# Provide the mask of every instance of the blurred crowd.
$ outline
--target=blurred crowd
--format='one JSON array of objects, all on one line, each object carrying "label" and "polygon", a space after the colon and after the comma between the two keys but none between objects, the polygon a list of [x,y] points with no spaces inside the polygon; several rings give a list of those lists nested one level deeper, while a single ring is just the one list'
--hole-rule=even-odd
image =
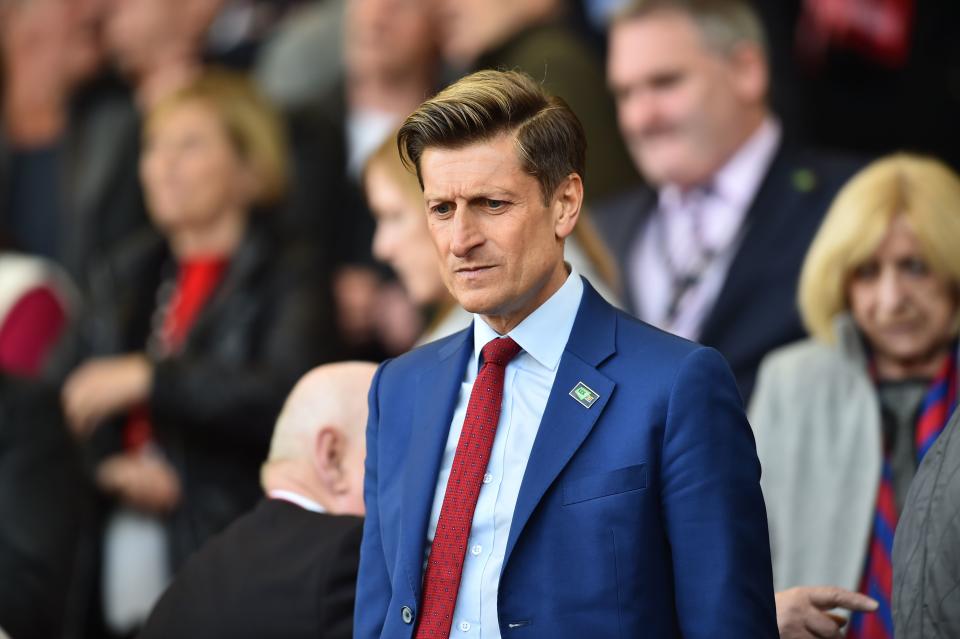
[{"label": "blurred crowd", "polygon": [[[960,286],[960,78],[960,4],[944,1],[702,0],[0,0],[0,626],[13,639],[135,637],[185,561],[194,582],[170,590],[154,614],[161,625],[204,591],[203,571],[250,538],[251,513],[281,521],[260,499],[304,493],[325,512],[352,518],[332,533],[291,519],[289,544],[335,535],[336,556],[357,556],[363,400],[371,369],[337,363],[296,382],[314,367],[352,359],[378,362],[466,327],[472,319],[444,287],[424,215],[421,185],[397,153],[395,132],[409,112],[448,83],[479,69],[522,70],[569,103],[587,133],[586,213],[565,248],[567,259],[608,301],[654,325],[718,349],[731,364],[755,430],[771,532],[778,610],[830,610],[808,586],[834,585],[881,601],[878,614],[853,614],[850,631],[869,638],[874,623],[892,625],[892,531],[911,501],[911,483],[956,406]],[[230,532],[200,565],[186,561],[227,526]],[[148,636],[188,636],[170,625]],[[348,596],[329,614],[350,617]],[[269,577],[297,581],[310,577],[279,571]],[[903,596],[904,609],[924,609]],[[333,565],[327,554],[309,561]]]}]

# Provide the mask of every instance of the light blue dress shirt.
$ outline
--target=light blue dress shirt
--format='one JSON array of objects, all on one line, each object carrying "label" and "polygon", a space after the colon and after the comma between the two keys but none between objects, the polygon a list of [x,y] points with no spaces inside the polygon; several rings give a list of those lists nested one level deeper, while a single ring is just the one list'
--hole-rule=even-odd
[{"label": "light blue dress shirt", "polygon": [[[500,639],[497,605],[499,581],[512,519],[523,477],[549,395],[582,298],[584,284],[576,270],[572,269],[561,289],[508,333],[523,349],[506,367],[501,412],[490,459],[480,492],[467,545],[461,582],[450,635],[455,638]],[[478,362],[483,345],[500,336],[478,315],[474,315],[474,352],[465,372],[441,463],[428,530],[427,556],[434,538],[446,488],[474,381],[478,373]]]}]

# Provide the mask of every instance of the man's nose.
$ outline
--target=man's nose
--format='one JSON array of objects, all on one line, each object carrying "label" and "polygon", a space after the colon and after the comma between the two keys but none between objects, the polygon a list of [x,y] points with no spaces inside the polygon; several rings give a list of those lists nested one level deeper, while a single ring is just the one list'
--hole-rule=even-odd
[{"label": "man's nose", "polygon": [[650,91],[634,90],[620,100],[618,104],[618,112],[620,125],[625,135],[632,135],[643,134],[657,122],[657,109],[656,100]]},{"label": "man's nose", "polygon": [[455,212],[452,222],[453,226],[450,247],[451,252],[458,258],[466,258],[472,250],[483,243],[484,239],[474,212],[468,206]]}]

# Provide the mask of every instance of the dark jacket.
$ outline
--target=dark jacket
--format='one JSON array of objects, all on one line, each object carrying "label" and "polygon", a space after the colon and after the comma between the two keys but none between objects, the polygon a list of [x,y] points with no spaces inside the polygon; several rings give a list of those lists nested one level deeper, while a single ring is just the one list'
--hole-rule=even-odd
[{"label": "dark jacket", "polygon": [[[180,474],[183,501],[170,517],[171,557],[175,567],[202,542],[252,506],[260,495],[258,469],[267,453],[273,425],[284,399],[298,378],[310,368],[331,359],[331,309],[328,286],[314,274],[305,255],[282,244],[263,220],[252,221],[245,239],[232,258],[222,280],[198,316],[180,353],[155,360],[153,385],[148,404],[157,441]],[[137,235],[104,261],[92,279],[91,302],[77,336],[80,359],[146,350],[160,292],[169,285],[176,269],[164,240],[154,232]],[[119,450],[122,418],[97,430],[90,447],[94,461]]]},{"label": "dark jacket", "polygon": [[69,587],[74,574],[80,538],[77,532],[88,513],[89,492],[83,483],[79,453],[67,432],[60,413],[57,393],[6,377],[0,377],[0,577],[0,629],[16,639],[47,639],[60,636],[67,608]]},{"label": "dark jacket", "polygon": [[[701,343],[718,349],[730,363],[745,401],[749,399],[761,359],[774,348],[801,339],[805,334],[796,305],[796,293],[800,270],[808,248],[835,194],[860,165],[857,161],[829,156],[781,144],[745,218],[746,230],[714,306],[707,315],[699,337]],[[630,270],[632,248],[657,205],[657,193],[644,187],[595,207],[593,220],[620,266],[622,283],[629,311],[636,314],[639,302],[632,298],[634,280],[639,276]]]},{"label": "dark jacket", "polygon": [[893,553],[893,614],[896,639],[952,639],[960,636],[960,431],[960,412],[955,412],[936,442],[924,458],[912,482],[896,531]]},{"label": "dark jacket", "polygon": [[362,518],[315,513],[284,501],[263,499],[254,510],[240,518],[191,557],[156,606],[141,635],[141,639],[245,639],[349,639],[352,635],[352,620],[362,527]]},{"label": "dark jacket", "polygon": [[[70,105],[69,125],[58,139],[42,149],[17,149],[0,133],[0,232],[13,248],[33,253],[38,251],[59,262],[82,291],[86,291],[91,271],[99,259],[130,236],[148,225],[138,172],[141,120],[129,91],[115,77],[103,77],[81,90]],[[36,245],[41,237],[45,246]]]}]

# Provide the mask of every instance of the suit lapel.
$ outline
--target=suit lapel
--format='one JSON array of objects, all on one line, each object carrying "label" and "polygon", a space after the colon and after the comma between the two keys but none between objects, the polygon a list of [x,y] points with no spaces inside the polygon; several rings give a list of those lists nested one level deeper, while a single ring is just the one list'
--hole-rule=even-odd
[{"label": "suit lapel", "polygon": [[[616,314],[585,281],[583,300],[559,366],[523,478],[508,537],[504,562],[505,567],[526,524],[546,492],[586,438],[603,412],[616,384],[596,368],[615,352]],[[588,409],[570,396],[570,391],[581,381],[600,396]]]},{"label": "suit lapel", "polygon": [[699,342],[713,344],[712,331],[732,312],[740,309],[743,295],[754,291],[754,280],[765,271],[757,266],[769,263],[769,255],[782,246],[778,236],[784,229],[783,220],[791,218],[798,202],[802,201],[805,192],[792,183],[795,171],[790,155],[782,142],[745,218],[746,230],[715,303],[704,323]]},{"label": "suit lapel", "polygon": [[473,325],[452,339],[439,350],[436,364],[420,374],[414,386],[420,393],[415,400],[403,480],[404,484],[400,534],[400,554],[415,596],[419,600],[425,543],[441,459],[449,434],[450,421],[457,402],[465,368],[473,350]]}]

